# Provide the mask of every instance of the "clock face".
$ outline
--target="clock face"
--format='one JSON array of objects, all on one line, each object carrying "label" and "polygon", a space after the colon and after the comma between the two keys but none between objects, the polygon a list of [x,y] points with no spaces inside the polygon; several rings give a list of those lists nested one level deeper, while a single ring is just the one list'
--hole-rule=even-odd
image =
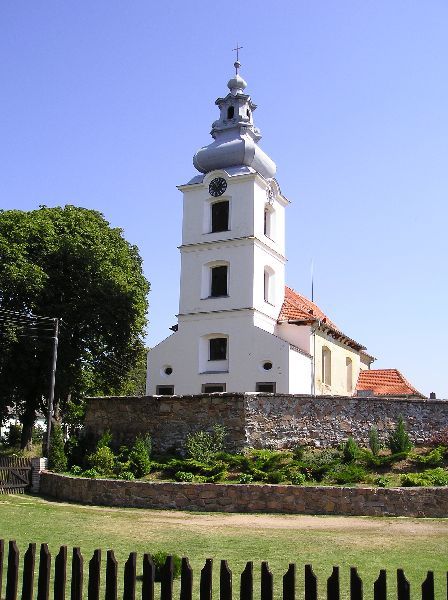
[{"label": "clock face", "polygon": [[221,177],[219,177],[212,180],[209,185],[209,191],[210,195],[216,197],[220,196],[225,192],[227,187],[227,183],[225,179]]}]

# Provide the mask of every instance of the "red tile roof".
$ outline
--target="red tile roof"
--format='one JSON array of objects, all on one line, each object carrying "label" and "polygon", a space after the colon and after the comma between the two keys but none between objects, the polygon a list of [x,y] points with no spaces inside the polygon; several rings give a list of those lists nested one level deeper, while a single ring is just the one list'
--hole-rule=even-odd
[{"label": "red tile roof", "polygon": [[285,285],[285,295],[283,304],[278,318],[278,322],[293,322],[297,324],[311,324],[318,321],[332,333],[333,337],[344,338],[350,346],[360,350],[365,350],[365,347],[345,335],[323,312],[316,304],[297,292]]},{"label": "red tile roof", "polygon": [[397,369],[373,369],[371,370],[364,370],[360,371],[356,387],[356,391],[372,391],[374,395],[381,396],[416,396],[422,398],[426,397],[412,386]]}]

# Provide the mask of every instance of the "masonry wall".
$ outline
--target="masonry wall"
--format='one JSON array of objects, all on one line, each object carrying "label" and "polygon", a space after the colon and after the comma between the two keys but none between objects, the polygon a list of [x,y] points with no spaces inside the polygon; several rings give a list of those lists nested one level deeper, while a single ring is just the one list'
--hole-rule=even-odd
[{"label": "masonry wall", "polygon": [[58,499],[91,504],[142,508],[234,512],[253,512],[319,514],[331,514],[381,516],[448,517],[448,488],[387,488],[309,487],[277,485],[203,484],[128,481],[76,478],[45,472],[41,476],[41,493]]},{"label": "masonry wall", "polygon": [[210,394],[212,395],[131,398],[95,398],[88,401],[85,425],[88,433],[98,438],[105,430],[110,430],[117,444],[131,443],[137,434],[151,433],[155,452],[163,452],[172,448],[181,449],[188,433],[201,429],[210,429],[214,423],[224,424],[228,432],[228,447],[233,450],[248,447],[288,448],[300,444],[309,444],[324,447],[337,445],[351,435],[358,441],[367,443],[370,428],[375,425],[384,440],[401,415],[404,419],[413,442],[417,444],[429,444],[436,432],[448,428],[448,401],[432,400],[415,400],[321,396],[242,394]]}]

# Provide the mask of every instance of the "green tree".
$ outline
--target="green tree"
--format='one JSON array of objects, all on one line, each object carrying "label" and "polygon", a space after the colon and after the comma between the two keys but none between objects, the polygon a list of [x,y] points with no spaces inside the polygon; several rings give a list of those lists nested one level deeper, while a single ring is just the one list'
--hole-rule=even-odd
[{"label": "green tree", "polygon": [[37,410],[43,410],[48,395],[51,346],[49,322],[40,320],[31,326],[28,320],[6,311],[15,311],[20,315],[38,315],[61,318],[55,394],[55,415],[57,419],[67,404],[79,404],[84,395],[117,394],[128,387],[144,350],[143,341],[149,285],[144,276],[138,249],[125,240],[120,229],[112,228],[100,212],[71,206],[51,208],[44,207],[28,212],[14,210],[0,211],[0,348],[0,419],[6,414],[7,407],[15,409],[23,425],[22,448],[29,444]]}]

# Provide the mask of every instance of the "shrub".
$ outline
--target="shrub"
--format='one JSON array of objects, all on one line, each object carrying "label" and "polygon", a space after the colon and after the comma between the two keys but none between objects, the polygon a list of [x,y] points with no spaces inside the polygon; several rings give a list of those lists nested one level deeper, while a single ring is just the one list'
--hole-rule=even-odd
[{"label": "shrub", "polygon": [[88,463],[92,469],[96,471],[99,475],[108,476],[112,475],[114,471],[115,463],[116,459],[111,449],[107,445],[99,446],[95,452],[88,456]]},{"label": "shrub", "polygon": [[297,485],[302,485],[306,482],[306,477],[303,473],[297,472],[298,473],[294,473],[290,476],[290,480],[292,484]]},{"label": "shrub", "polygon": [[82,477],[91,478],[95,478],[100,476],[100,474],[93,468],[92,468],[82,472]]},{"label": "shrub", "polygon": [[[152,559],[155,566],[155,581],[161,582],[161,571],[164,565],[169,554],[163,551],[158,551],[152,555]],[[172,554],[173,564],[173,577],[178,578],[181,572],[181,559],[178,555]]]},{"label": "shrub", "polygon": [[412,444],[410,440],[409,436],[406,430],[404,421],[402,417],[400,416],[396,425],[395,429],[390,433],[387,444],[392,454],[404,452],[409,452],[412,448]]},{"label": "shrub", "polygon": [[299,461],[303,458],[306,448],[304,445],[298,445],[293,448],[292,452],[293,456],[293,459]]},{"label": "shrub", "polygon": [[247,484],[252,483],[254,479],[252,475],[247,473],[244,473],[239,476],[238,481],[241,484]]},{"label": "shrub", "polygon": [[280,483],[286,479],[285,474],[281,471],[276,470],[278,471],[272,471],[268,473],[267,472],[266,479],[268,483],[276,484]]},{"label": "shrub", "polygon": [[376,427],[372,426],[369,431],[369,447],[371,451],[374,456],[378,456],[379,452],[380,451],[382,446],[379,437],[378,431]]},{"label": "shrub", "polygon": [[351,435],[347,440],[342,446],[343,462],[348,463],[353,462],[359,455],[359,449],[358,445]]},{"label": "shrub", "polygon": [[64,451],[64,440],[61,426],[56,422],[51,429],[50,450],[48,460],[49,469],[59,473],[67,470],[67,458]]},{"label": "shrub", "polygon": [[319,452],[306,451],[301,462],[301,466],[306,472],[309,479],[314,479],[318,481],[322,480],[324,476],[329,470],[340,462],[341,456],[339,451],[330,449],[325,449]]},{"label": "shrub", "polygon": [[401,479],[402,485],[407,487],[412,486],[448,486],[448,471],[442,468],[427,469],[421,473],[408,473],[403,475]]},{"label": "shrub", "polygon": [[150,472],[151,468],[151,462],[149,456],[151,445],[149,436],[143,437],[138,436],[135,441],[133,446],[129,454],[129,467],[132,473],[138,478],[142,477]]},{"label": "shrub", "polygon": [[128,471],[123,471],[118,475],[118,479],[125,480],[134,480],[135,478],[134,474],[132,472]]},{"label": "shrub", "polygon": [[444,457],[446,450],[446,448],[442,446],[438,446],[430,451],[427,455],[419,455],[415,456],[415,461],[420,464],[435,467],[441,466],[443,463]]},{"label": "shrub", "polygon": [[181,482],[193,482],[195,478],[194,474],[190,472],[181,471],[177,471],[174,475],[175,480]]},{"label": "shrub", "polygon": [[32,435],[32,443],[35,447],[36,446],[42,445],[44,438],[45,433],[45,429],[41,426],[36,424],[33,428]]},{"label": "shrub", "polygon": [[74,465],[70,470],[70,474],[76,476],[77,476],[81,475],[82,471],[81,467],[76,465]]},{"label": "shrub", "polygon": [[388,477],[383,475],[384,476],[379,476],[375,478],[374,483],[379,487],[383,487],[381,488],[387,487],[387,486],[389,483],[389,479]]},{"label": "shrub", "polygon": [[110,431],[106,430],[101,436],[98,441],[96,446],[98,447],[96,448],[106,447],[110,447],[112,440],[112,435]]},{"label": "shrub", "polygon": [[363,467],[353,464],[341,464],[335,466],[332,470],[327,473],[327,479],[336,483],[341,484],[348,484],[357,483],[362,481],[366,478],[367,474]]},{"label": "shrub", "polygon": [[216,424],[212,428],[212,433],[202,430],[189,434],[185,444],[187,455],[195,460],[208,463],[213,455],[223,450],[226,431],[224,426]]}]

